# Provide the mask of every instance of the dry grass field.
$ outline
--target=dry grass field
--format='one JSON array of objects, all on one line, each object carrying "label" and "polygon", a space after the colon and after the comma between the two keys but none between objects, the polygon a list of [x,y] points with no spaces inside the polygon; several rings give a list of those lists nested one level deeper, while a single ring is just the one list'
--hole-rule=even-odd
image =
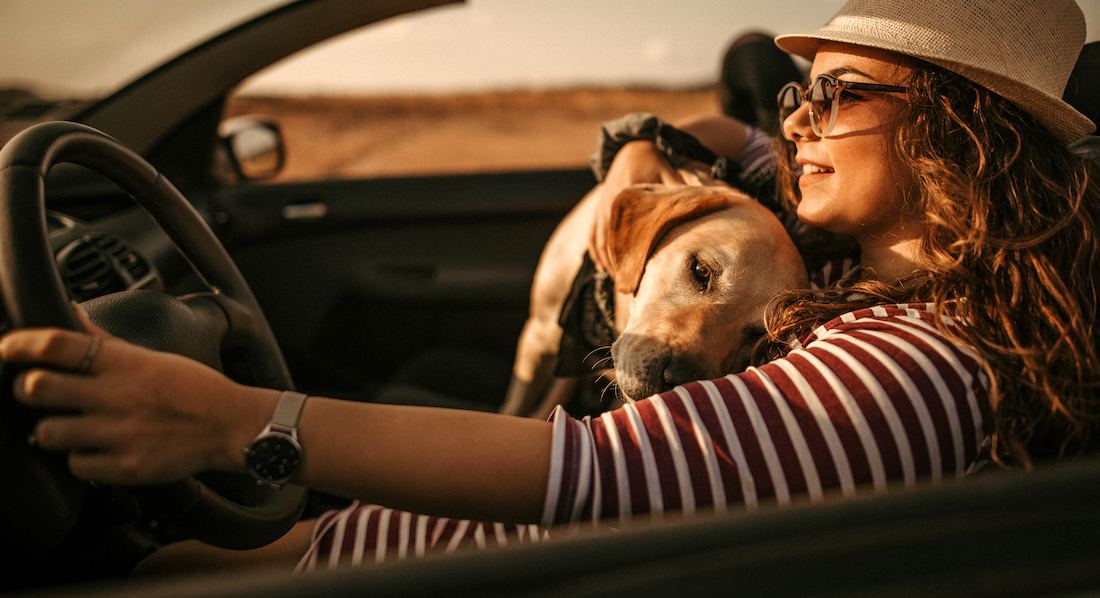
[{"label": "dry grass field", "polygon": [[352,97],[235,97],[227,107],[227,115],[262,114],[274,118],[282,127],[288,150],[286,169],[278,180],[286,181],[325,178],[350,178],[441,173],[484,172],[586,166],[595,147],[600,123],[636,111],[652,112],[670,120],[701,113],[716,113],[719,107],[711,89],[584,89],[420,96]]}]

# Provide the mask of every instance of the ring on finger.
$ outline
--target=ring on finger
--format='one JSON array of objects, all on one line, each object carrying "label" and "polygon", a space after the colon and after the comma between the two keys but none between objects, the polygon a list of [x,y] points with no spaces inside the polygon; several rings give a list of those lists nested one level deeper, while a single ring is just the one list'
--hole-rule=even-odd
[{"label": "ring on finger", "polygon": [[90,344],[81,361],[77,370],[80,374],[85,375],[90,373],[101,346],[102,340],[99,336],[92,335]]}]

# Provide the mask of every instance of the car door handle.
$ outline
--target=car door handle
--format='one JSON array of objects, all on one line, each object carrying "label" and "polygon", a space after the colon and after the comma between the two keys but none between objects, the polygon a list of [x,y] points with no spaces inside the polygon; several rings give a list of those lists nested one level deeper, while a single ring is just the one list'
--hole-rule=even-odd
[{"label": "car door handle", "polygon": [[307,202],[285,205],[282,210],[282,215],[285,220],[290,221],[315,220],[321,219],[328,214],[328,205],[322,202]]}]

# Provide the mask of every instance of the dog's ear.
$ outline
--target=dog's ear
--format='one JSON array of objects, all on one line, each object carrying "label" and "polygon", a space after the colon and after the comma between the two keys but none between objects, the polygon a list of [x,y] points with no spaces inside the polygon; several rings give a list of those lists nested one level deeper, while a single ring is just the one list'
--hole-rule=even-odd
[{"label": "dog's ear", "polygon": [[728,189],[716,187],[688,186],[671,187],[659,185],[642,184],[626,188],[613,200],[608,238],[608,250],[612,271],[608,273],[614,281],[617,292],[634,294],[639,286],[647,261],[661,239],[666,233],[680,224],[732,206],[733,200]]}]

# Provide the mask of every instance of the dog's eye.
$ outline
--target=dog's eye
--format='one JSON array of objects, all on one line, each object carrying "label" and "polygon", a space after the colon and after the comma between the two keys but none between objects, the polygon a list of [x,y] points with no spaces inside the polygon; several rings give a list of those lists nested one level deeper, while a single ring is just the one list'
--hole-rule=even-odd
[{"label": "dog's eye", "polygon": [[712,270],[708,266],[697,259],[692,259],[692,274],[704,289],[708,287],[712,278],[713,274]]}]

